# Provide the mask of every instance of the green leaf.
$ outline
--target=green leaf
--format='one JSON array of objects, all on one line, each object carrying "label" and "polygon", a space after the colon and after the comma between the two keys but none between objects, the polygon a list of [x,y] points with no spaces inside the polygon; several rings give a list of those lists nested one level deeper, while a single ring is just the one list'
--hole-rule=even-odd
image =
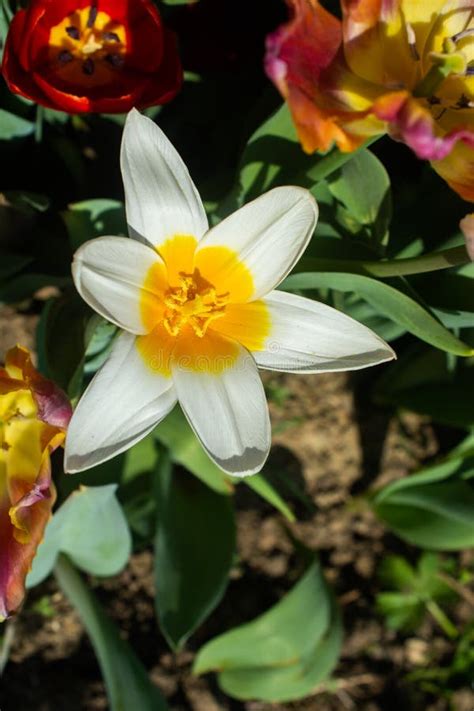
[{"label": "green leaf", "polygon": [[9,140],[17,138],[23,138],[32,134],[36,128],[34,123],[7,111],[0,109],[0,140]]},{"label": "green leaf", "polygon": [[244,478],[243,482],[258,494],[262,498],[273,506],[284,515],[290,523],[295,521],[295,517],[290,508],[278,492],[267,479],[264,474],[257,474]]},{"label": "green leaf", "polygon": [[390,180],[386,170],[378,158],[366,149],[360,151],[349,161],[342,166],[337,172],[332,174],[328,181],[329,190],[347,209],[350,215],[362,225],[370,228],[371,237],[380,242],[384,240],[390,222],[391,214]]},{"label": "green leaf", "polygon": [[38,329],[38,345],[40,369],[68,393],[69,397],[73,398],[79,394],[82,383],[84,359],[87,345],[93,334],[100,317],[93,315],[89,308],[75,291],[66,291],[61,297],[49,301],[43,310]]},{"label": "green leaf", "polygon": [[62,216],[68,231],[72,250],[74,251],[86,241],[104,235],[127,235],[127,230],[124,206],[121,202],[109,199],[93,199],[70,204],[68,210],[63,212]]},{"label": "green leaf", "polygon": [[0,266],[0,280],[2,280],[10,278],[20,271],[26,266],[31,263],[32,259],[31,257],[4,252],[2,252]]},{"label": "green leaf", "polygon": [[27,587],[33,587],[43,580],[52,570],[59,553],[66,553],[80,569],[95,575],[106,576],[117,574],[127,563],[131,549],[130,534],[122,510],[115,497],[116,484],[93,488],[83,487],[72,494],[53,516],[47,526],[44,538],[38,549],[32,569],[27,578]]},{"label": "green leaf", "polygon": [[406,329],[383,315],[369,303],[353,294],[343,294],[343,299],[342,310],[357,321],[365,325],[386,341],[390,342],[398,338],[406,332]]},{"label": "green leaf", "polygon": [[[442,561],[438,555],[430,552],[424,552],[419,558],[416,570],[401,556],[391,555],[386,557],[382,562],[378,571],[378,575],[384,584],[391,591],[378,594],[376,602],[379,612],[384,615],[388,626],[393,629],[415,629],[421,623],[426,612],[433,609],[433,602],[449,602],[456,598],[456,594],[443,580],[440,575],[449,565],[449,561]],[[450,623],[441,611],[442,622],[447,625],[448,635],[451,633]],[[435,604],[435,609],[439,616],[439,608]]]},{"label": "green leaf", "polygon": [[92,333],[88,342],[85,354],[84,373],[87,375],[93,375],[103,365],[110,355],[114,342],[115,337],[118,332],[118,328],[113,324],[100,317],[96,316],[93,322],[89,324],[88,332]]},{"label": "green leaf", "polygon": [[[418,344],[415,348],[405,350],[398,361],[392,364],[382,375],[376,386],[375,397],[379,402],[409,409],[431,416],[435,421],[450,425],[469,428],[474,424],[474,411],[471,398],[467,395],[472,387],[474,372],[474,359],[464,359],[458,362],[453,373],[449,367],[449,359],[445,353]],[[449,407],[445,406],[449,401]]]},{"label": "green leaf", "polygon": [[129,645],[124,641],[115,625],[105,613],[94,594],[85,584],[79,574],[64,556],[60,556],[56,566],[55,573],[58,583],[78,612],[90,638],[99,662],[106,686],[111,711],[166,711],[168,707],[161,693],[150,681],[146,670]]},{"label": "green leaf", "polygon": [[474,546],[474,489],[467,479],[474,466],[474,459],[447,459],[442,463],[407,478],[397,481],[378,492],[371,503],[376,513],[398,536],[407,541],[424,548],[436,550],[456,550]]},{"label": "green leaf", "polygon": [[193,672],[200,674],[213,670],[219,672],[219,683],[226,693],[240,699],[258,699],[268,701],[287,701],[305,696],[319,683],[327,677],[336,663],[340,649],[342,633],[339,617],[322,575],[319,564],[315,562],[291,591],[284,596],[274,607],[253,621],[221,635],[208,643],[198,652]]},{"label": "green leaf", "polygon": [[395,592],[383,592],[377,595],[376,604],[377,611],[385,617],[387,626],[391,629],[400,630],[398,629],[411,630],[416,629],[422,621],[425,615],[425,609],[423,603],[414,595],[402,594]]},{"label": "green leaf", "polygon": [[155,540],[155,559],[156,609],[162,632],[173,649],[179,649],[216,606],[224,594],[235,549],[235,525],[232,504],[228,496],[217,493],[188,473],[162,463],[156,477],[157,526]]},{"label": "green leaf", "polygon": [[326,155],[316,154],[309,156],[305,154],[299,143],[288,106],[285,102],[273,115],[258,128],[250,138],[241,158],[237,183],[231,192],[219,206],[218,213],[224,217],[243,203],[255,198],[259,195],[273,187],[290,183],[300,185],[310,189],[348,161],[352,160],[356,153],[341,153],[337,148],[333,148]]},{"label": "green leaf", "polygon": [[192,431],[184,415],[178,406],[174,409],[153,432],[155,438],[169,449],[172,461],[183,466],[204,482],[208,486],[218,493],[232,494],[234,486],[232,480],[209,459],[198,440]]},{"label": "green leaf", "polygon": [[364,298],[370,304],[381,313],[395,322],[417,337],[447,352],[462,356],[469,356],[474,354],[474,349],[457,338],[438,321],[431,314],[428,310],[405,293],[383,282],[364,275],[333,272],[328,273],[311,272],[313,273],[297,273],[290,276],[282,283],[281,288],[285,290],[301,290],[327,288],[345,292],[353,292]]}]

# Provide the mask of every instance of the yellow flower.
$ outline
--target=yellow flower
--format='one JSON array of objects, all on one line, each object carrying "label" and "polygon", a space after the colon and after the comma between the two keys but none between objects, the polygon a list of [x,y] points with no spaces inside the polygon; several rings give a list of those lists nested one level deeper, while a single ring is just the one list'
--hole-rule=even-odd
[{"label": "yellow flower", "polygon": [[49,518],[55,498],[54,486],[51,480],[50,455],[64,440],[66,427],[71,415],[70,405],[65,396],[52,382],[42,377],[34,368],[27,350],[16,346],[7,353],[5,367],[0,369],[0,621],[16,610],[23,600],[25,579]]},{"label": "yellow flower", "polygon": [[393,138],[405,142],[421,158],[430,160],[434,168],[463,199],[474,201],[474,0],[404,0],[342,0],[342,22],[319,5],[318,0],[287,0],[293,12],[292,20],[269,37],[267,42],[266,71],[288,102],[303,148],[308,152],[328,149],[334,141],[342,151],[352,151],[369,137],[388,131]]}]

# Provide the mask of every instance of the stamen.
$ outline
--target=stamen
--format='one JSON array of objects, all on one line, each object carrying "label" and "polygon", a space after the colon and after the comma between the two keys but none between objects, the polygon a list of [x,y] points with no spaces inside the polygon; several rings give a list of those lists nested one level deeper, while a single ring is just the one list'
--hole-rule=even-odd
[{"label": "stamen", "polygon": [[415,61],[420,61],[420,56],[417,49],[416,44],[416,35],[412,26],[408,23],[406,23],[406,29],[408,42],[410,51],[412,56]]},{"label": "stamen", "polygon": [[460,109],[470,108],[471,103],[468,98],[465,94],[462,94],[461,96],[456,103],[455,106]]},{"label": "stamen", "polygon": [[78,40],[80,39],[80,33],[78,28],[74,26],[70,26],[66,28],[66,32],[67,34],[71,39]]},{"label": "stamen", "polygon": [[101,35],[104,41],[116,42],[120,42],[120,39],[118,35],[114,32],[113,32],[107,31],[109,32],[105,32]]},{"label": "stamen", "polygon": [[107,54],[105,57],[106,61],[110,63],[113,67],[118,68],[119,68],[123,67],[124,63],[124,59],[121,55],[117,54]]},{"label": "stamen", "polygon": [[181,330],[186,324],[190,326],[196,335],[201,338],[204,336],[210,323],[224,315],[228,294],[217,294],[215,289],[209,282],[205,285],[198,281],[200,274],[190,275],[181,272],[180,279],[180,286],[170,289],[165,297],[164,302],[167,309],[164,314],[163,325],[170,335],[178,336]]},{"label": "stamen", "polygon": [[472,63],[467,66],[465,73],[466,76],[473,76],[474,74],[474,63]]},{"label": "stamen", "polygon": [[94,61],[90,58],[89,58],[84,61],[82,65],[82,69],[83,73],[89,76],[93,75],[95,70],[95,66]]},{"label": "stamen", "polygon": [[72,61],[73,59],[73,55],[69,52],[70,51],[64,50],[59,53],[58,58],[58,59],[61,64],[66,64]]},{"label": "stamen", "polygon": [[91,4],[87,25],[88,28],[92,28],[94,26],[97,16],[98,13],[97,2],[93,2],[93,4]]},{"label": "stamen", "polygon": [[465,38],[466,37],[474,34],[474,28],[468,28],[452,36],[451,38],[454,43],[456,43],[460,40]]}]

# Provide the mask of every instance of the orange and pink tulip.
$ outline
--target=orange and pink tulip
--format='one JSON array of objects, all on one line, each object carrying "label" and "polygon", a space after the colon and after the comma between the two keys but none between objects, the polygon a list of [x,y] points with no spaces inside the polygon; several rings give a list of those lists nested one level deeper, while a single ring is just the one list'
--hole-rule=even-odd
[{"label": "orange and pink tulip", "polygon": [[49,380],[40,375],[32,364],[29,352],[21,347],[16,347],[7,352],[5,367],[0,369],[0,606],[0,621],[16,611],[23,601],[26,577],[50,516],[56,495],[51,476],[50,454],[63,443],[66,429],[71,415],[71,407],[65,395]]},{"label": "orange and pink tulip", "polygon": [[371,136],[387,132],[394,138],[407,144],[420,158],[430,160],[434,168],[462,198],[474,202],[474,0],[375,0],[342,0],[342,20],[337,19],[321,6],[317,0],[287,0],[292,13],[291,20],[267,39],[266,71],[288,103],[304,150],[310,153],[317,150],[326,151],[334,142],[342,152],[353,151]]}]

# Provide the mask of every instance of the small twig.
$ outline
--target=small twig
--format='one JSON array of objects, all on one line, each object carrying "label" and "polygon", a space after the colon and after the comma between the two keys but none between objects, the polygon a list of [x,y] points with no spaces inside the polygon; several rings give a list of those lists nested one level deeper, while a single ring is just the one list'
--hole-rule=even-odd
[{"label": "small twig", "polygon": [[437,577],[443,581],[447,585],[461,597],[472,607],[474,608],[474,594],[464,586],[456,580],[447,574],[442,572],[438,572]]},{"label": "small twig", "polygon": [[339,605],[344,606],[349,604],[359,599],[361,595],[360,591],[353,589],[355,590],[350,590],[338,597],[338,601]]}]

